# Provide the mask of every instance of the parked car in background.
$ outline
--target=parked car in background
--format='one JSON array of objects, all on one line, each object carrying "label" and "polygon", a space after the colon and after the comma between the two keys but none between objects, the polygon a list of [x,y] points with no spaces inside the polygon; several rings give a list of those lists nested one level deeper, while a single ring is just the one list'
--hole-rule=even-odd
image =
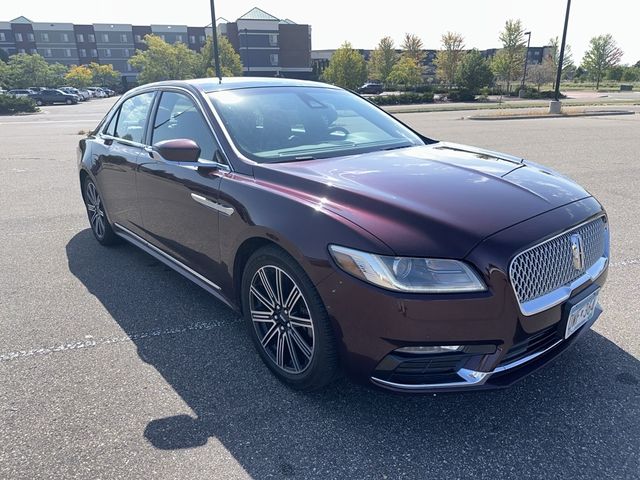
[{"label": "parked car in background", "polygon": [[58,89],[47,89],[39,92],[31,94],[30,96],[39,106],[51,104],[62,103],[70,105],[72,104],[76,104],[79,102],[79,98],[77,95],[66,93]]},{"label": "parked car in background", "polygon": [[8,95],[18,98],[24,97],[28,97],[34,93],[34,92],[28,89],[12,89],[7,92]]},{"label": "parked car in background", "polygon": [[101,90],[105,92],[105,94],[109,97],[115,96],[115,91],[109,88],[105,87],[100,87]]},{"label": "parked car in background", "polygon": [[[602,312],[598,300],[609,266],[609,222],[603,206],[581,186],[550,169],[511,155],[427,138],[353,93],[321,83],[247,77],[161,82],[135,88],[121,98],[88,137],[79,141],[79,182],[95,240],[106,246],[122,238],[157,258],[241,313],[258,352],[268,367],[283,382],[302,391],[322,387],[335,378],[339,365],[361,380],[391,390],[413,392],[498,388],[510,385],[558,356],[588,330]],[[562,379],[550,374],[546,378],[562,384]]]},{"label": "parked car in background", "polygon": [[103,90],[98,87],[88,87],[87,89],[93,93],[94,97],[99,98],[105,98],[108,96],[107,95]]},{"label": "parked car in background", "polygon": [[79,88],[78,93],[84,101],[88,100],[93,97],[92,96],[89,90],[85,89],[80,89]]},{"label": "parked car in background", "polygon": [[62,91],[62,92],[70,94],[75,95],[78,97],[79,101],[83,101],[85,100],[84,96],[81,95],[79,90],[73,87],[63,86],[65,87],[60,87],[57,89]]},{"label": "parked car in background", "polygon": [[384,89],[382,83],[376,82],[367,82],[358,88],[358,93],[367,94],[379,94],[383,93]]},{"label": "parked car in background", "polygon": [[0,89],[0,95],[4,95],[7,94],[7,91],[1,88]]}]

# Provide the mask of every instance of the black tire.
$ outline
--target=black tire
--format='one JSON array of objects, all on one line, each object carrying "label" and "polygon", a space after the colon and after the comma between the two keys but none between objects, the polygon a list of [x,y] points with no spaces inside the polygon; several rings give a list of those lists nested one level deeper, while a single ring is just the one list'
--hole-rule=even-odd
[{"label": "black tire", "polygon": [[[316,289],[300,265],[289,255],[278,247],[270,246],[256,251],[249,259],[244,270],[241,289],[243,314],[250,335],[261,358],[278,379],[293,389],[304,391],[311,391],[325,387],[337,377],[339,364],[337,345],[326,309]],[[253,293],[256,288],[263,294],[268,294],[262,281],[261,272],[268,276],[271,270],[274,274],[279,270],[283,273],[280,291],[285,292],[287,287],[293,285],[289,292],[294,291],[294,287],[298,287],[301,297],[295,302],[282,302],[283,309],[269,307],[266,302],[255,301],[259,298]],[[265,347],[261,344],[275,327],[277,332],[271,334],[272,341],[267,341]],[[311,342],[311,357],[306,356],[302,346],[308,347]],[[312,327],[300,325],[300,320],[310,323]],[[287,296],[273,292],[275,296],[264,299]],[[290,312],[286,307],[286,303],[291,303]],[[282,357],[282,367],[276,357]],[[269,310],[278,312],[270,316]],[[274,340],[276,352],[282,350],[282,354],[274,352]],[[254,317],[261,318],[254,322]],[[280,341],[284,345],[280,349]]]},{"label": "black tire", "polygon": [[114,232],[108,219],[106,211],[102,202],[102,198],[95,183],[88,176],[84,181],[82,193],[85,205],[92,232],[97,241],[104,246],[110,246],[118,243],[119,238]]}]

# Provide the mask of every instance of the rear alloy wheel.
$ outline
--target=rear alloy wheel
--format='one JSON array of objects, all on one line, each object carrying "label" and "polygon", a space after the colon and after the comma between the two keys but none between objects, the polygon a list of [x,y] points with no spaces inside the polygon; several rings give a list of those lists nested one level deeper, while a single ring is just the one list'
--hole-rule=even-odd
[{"label": "rear alloy wheel", "polygon": [[44,104],[42,100],[38,99],[36,102],[37,105],[39,106],[43,106],[43,104]]},{"label": "rear alloy wheel", "polygon": [[313,390],[325,386],[334,379],[337,369],[337,350],[327,314],[321,299],[305,272],[289,255],[275,247],[268,247],[255,253],[248,262],[243,277],[243,313],[250,326],[251,335],[261,357],[278,378],[293,388],[304,390]]},{"label": "rear alloy wheel", "polygon": [[92,231],[96,239],[103,245],[110,245],[116,243],[118,238],[110,225],[105,212],[101,197],[95,184],[92,180],[88,179],[85,181],[84,194],[85,204]]},{"label": "rear alloy wheel", "polygon": [[73,104],[73,101],[71,99],[67,99],[66,102],[67,105],[69,105]]}]

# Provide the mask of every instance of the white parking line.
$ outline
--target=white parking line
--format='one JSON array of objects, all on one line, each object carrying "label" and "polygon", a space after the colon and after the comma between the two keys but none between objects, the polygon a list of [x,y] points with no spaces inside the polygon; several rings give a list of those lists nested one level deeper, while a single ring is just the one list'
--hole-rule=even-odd
[{"label": "white parking line", "polygon": [[228,322],[200,322],[180,327],[161,329],[121,336],[95,339],[90,336],[84,340],[77,341],[51,346],[34,348],[27,350],[21,350],[0,354],[0,362],[10,361],[22,358],[46,355],[54,353],[74,351],[93,347],[138,341],[143,339],[182,334],[195,331],[205,331],[224,326]]}]

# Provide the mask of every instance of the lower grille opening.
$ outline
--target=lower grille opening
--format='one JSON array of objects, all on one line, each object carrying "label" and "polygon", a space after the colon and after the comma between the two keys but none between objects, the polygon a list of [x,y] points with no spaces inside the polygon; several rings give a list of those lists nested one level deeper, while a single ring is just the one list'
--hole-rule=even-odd
[{"label": "lower grille opening", "polygon": [[509,364],[536,353],[544,350],[548,348],[558,341],[560,338],[557,325],[553,325],[530,336],[514,344],[507,353],[500,363],[499,367]]},{"label": "lower grille opening", "polygon": [[373,376],[379,379],[395,383],[411,385],[434,384],[460,382],[460,377],[456,372],[474,355],[461,352],[451,352],[453,353],[431,354],[422,356],[393,353],[389,355],[379,364]]}]

